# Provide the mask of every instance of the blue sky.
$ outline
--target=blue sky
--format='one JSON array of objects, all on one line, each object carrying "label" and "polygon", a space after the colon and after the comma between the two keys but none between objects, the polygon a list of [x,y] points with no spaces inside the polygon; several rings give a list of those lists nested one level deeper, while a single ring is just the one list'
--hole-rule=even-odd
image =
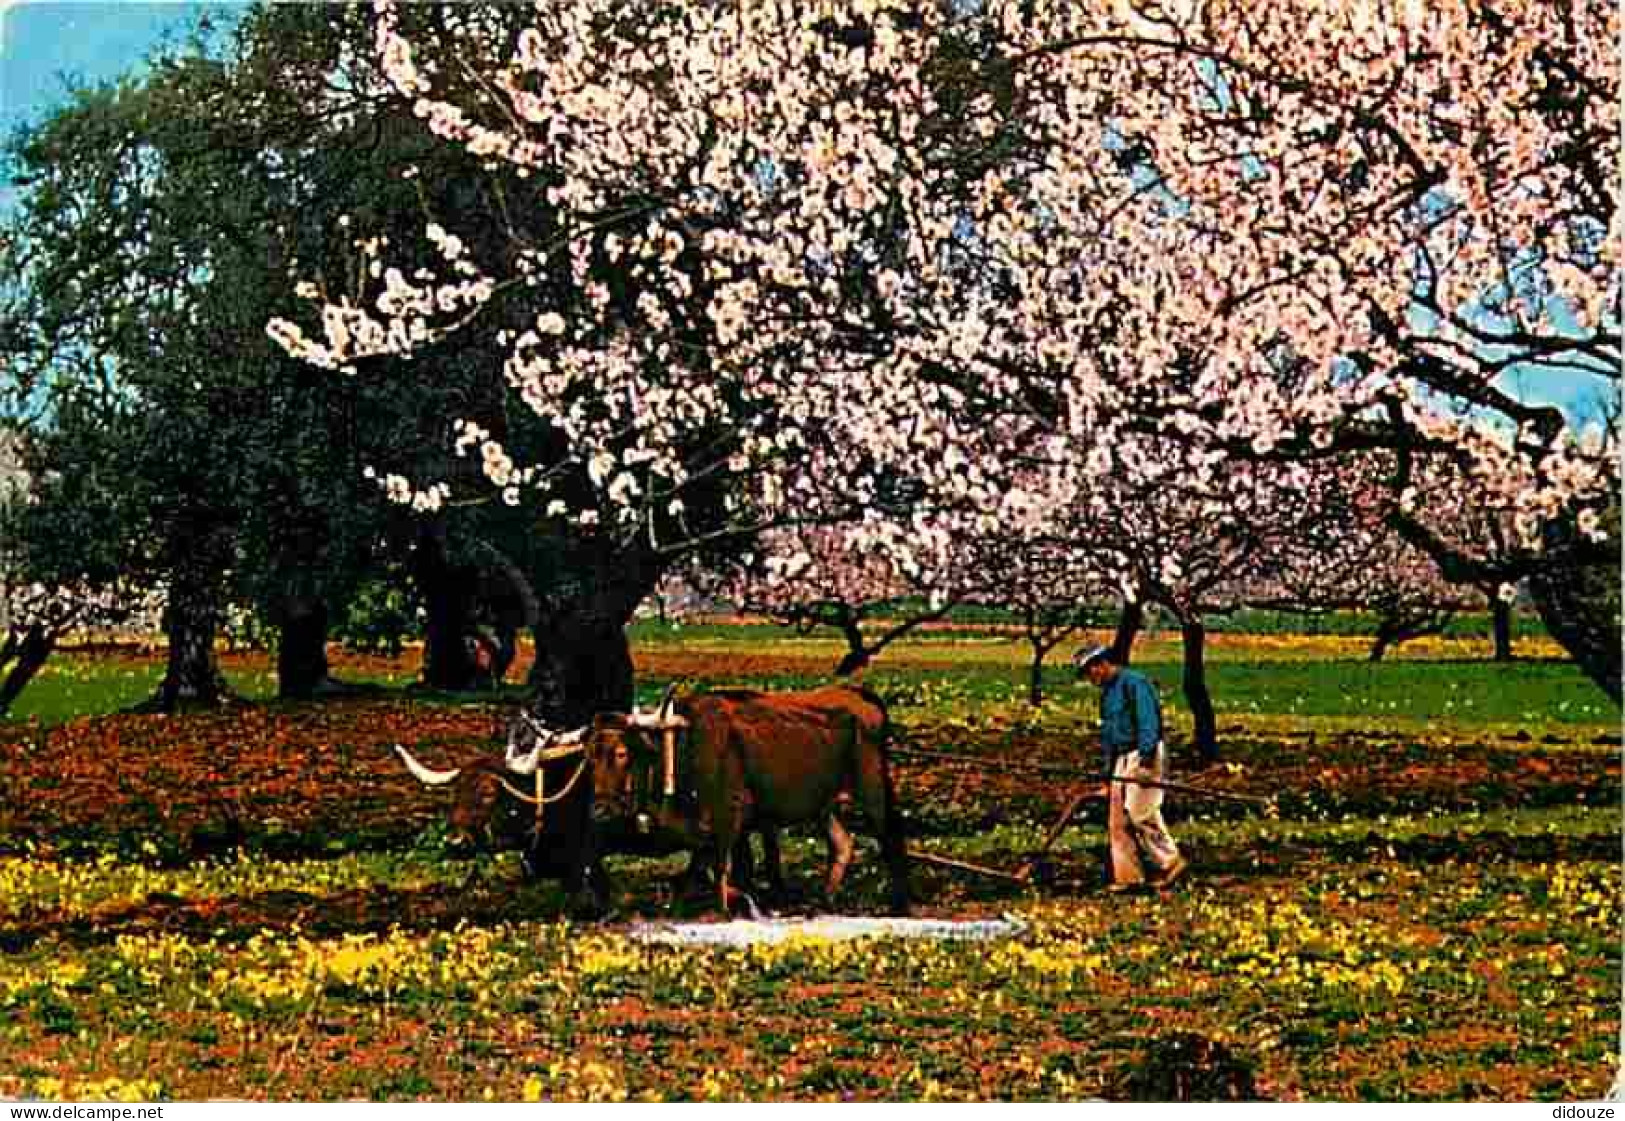
[{"label": "blue sky", "polygon": [[[136,0],[0,0],[0,127],[8,131],[20,122],[33,119],[61,99],[65,75],[80,83],[95,85],[139,65],[168,28],[182,34],[206,7],[196,2],[147,3]],[[233,6],[219,3],[206,5],[211,11]]]}]

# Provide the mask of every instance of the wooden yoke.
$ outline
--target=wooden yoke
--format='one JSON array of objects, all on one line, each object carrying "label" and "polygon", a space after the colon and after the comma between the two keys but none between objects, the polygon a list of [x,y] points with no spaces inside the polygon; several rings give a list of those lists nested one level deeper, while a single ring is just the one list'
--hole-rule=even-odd
[{"label": "wooden yoke", "polygon": [[688,727],[688,722],[679,716],[671,716],[661,723],[663,776],[663,798],[669,801],[676,797],[677,787],[676,745],[678,730]]}]

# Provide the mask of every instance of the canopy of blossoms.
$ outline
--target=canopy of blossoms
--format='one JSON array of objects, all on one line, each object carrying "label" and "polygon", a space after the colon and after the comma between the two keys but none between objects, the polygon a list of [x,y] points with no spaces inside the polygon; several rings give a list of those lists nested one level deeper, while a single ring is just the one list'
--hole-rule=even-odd
[{"label": "canopy of blossoms", "polygon": [[[465,418],[447,417],[448,432],[508,501],[629,534],[682,538],[688,487],[728,479],[730,515],[741,528],[797,522],[816,509],[851,521],[860,549],[920,541],[892,519],[859,516],[903,493],[980,531],[1054,539],[1052,520],[1111,514],[1110,488],[1144,489],[1171,475],[1195,501],[1221,501],[1256,464],[1389,446],[1452,459],[1482,505],[1503,513],[1531,548],[1545,519],[1579,510],[1583,530],[1617,488],[1616,448],[1601,431],[1582,438],[1501,389],[1507,371],[1567,368],[1615,379],[1620,361],[1618,7],[1600,2],[1197,2],[679,4],[636,16],[611,0],[547,0],[511,35],[471,15],[422,32],[408,7],[378,0],[375,50],[390,85],[438,137],[524,174],[533,221],[501,267],[470,258],[449,214],[425,225],[445,267],[403,275],[380,240],[356,237],[360,284],[305,283],[319,328],[277,319],[269,330],[292,353],[339,371],[479,324],[479,308],[498,291],[530,289],[536,306],[531,328],[507,337],[506,375],[517,399],[557,428],[566,455],[530,463]],[[432,509],[450,496],[443,480],[381,479],[394,498]],[[1399,506],[1425,518],[1426,504],[1402,492]],[[1258,492],[1304,493],[1271,477]]]}]

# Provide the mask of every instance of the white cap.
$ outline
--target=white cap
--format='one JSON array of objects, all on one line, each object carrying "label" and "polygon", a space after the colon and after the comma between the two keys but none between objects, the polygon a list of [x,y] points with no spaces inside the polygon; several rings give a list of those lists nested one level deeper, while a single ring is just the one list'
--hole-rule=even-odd
[{"label": "white cap", "polygon": [[1109,657],[1111,653],[1110,649],[1103,645],[1095,645],[1079,649],[1075,654],[1072,660],[1077,669],[1082,671],[1095,662]]}]

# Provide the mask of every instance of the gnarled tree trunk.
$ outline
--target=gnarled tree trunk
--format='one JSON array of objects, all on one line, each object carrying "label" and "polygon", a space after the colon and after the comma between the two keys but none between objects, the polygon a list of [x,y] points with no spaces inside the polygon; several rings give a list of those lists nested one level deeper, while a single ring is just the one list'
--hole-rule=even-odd
[{"label": "gnarled tree trunk", "polygon": [[493,684],[501,684],[517,656],[517,634],[522,627],[534,631],[541,614],[541,604],[530,580],[519,566],[504,552],[488,542],[481,542],[483,551],[491,563],[495,577],[503,583],[507,594],[491,597],[489,608],[493,619],[494,649],[491,673]]},{"label": "gnarled tree trunk", "polygon": [[[1548,631],[1574,658],[1582,671],[1602,688],[1617,705],[1621,703],[1622,639],[1620,553],[1620,510],[1617,502],[1607,513],[1602,522],[1611,546],[1600,550],[1606,557],[1593,563],[1553,564],[1534,573],[1528,582],[1535,605]],[[1555,551],[1574,549],[1578,535],[1573,525],[1561,524],[1547,529],[1547,546]]]},{"label": "gnarled tree trunk", "polygon": [[1443,633],[1453,617],[1454,612],[1446,610],[1412,609],[1402,607],[1395,607],[1380,616],[1378,625],[1368,657],[1370,663],[1380,663],[1388,651],[1404,642],[1427,635]]},{"label": "gnarled tree trunk", "polygon": [[1493,660],[1497,662],[1509,662],[1513,660],[1512,617],[1512,607],[1497,594],[1491,594],[1490,599],[1494,651]]},{"label": "gnarled tree trunk", "polygon": [[444,525],[428,522],[421,529],[412,555],[410,569],[425,609],[425,648],[422,675],[424,684],[430,688],[448,691],[466,691],[477,685],[477,667],[464,640],[472,632],[475,574],[465,566],[453,566],[447,554]]},{"label": "gnarled tree trunk", "polygon": [[311,699],[331,683],[326,648],[329,618],[326,602],[317,597],[288,596],[279,614],[280,636],[277,664],[279,698],[288,699]]},{"label": "gnarled tree trunk", "polygon": [[625,629],[627,618],[614,613],[604,614],[591,609],[546,616],[534,631],[536,652],[529,679],[534,692],[532,711],[550,728],[573,728],[588,723],[597,712],[629,712],[634,702],[634,670]]},{"label": "gnarled tree trunk", "polygon": [[201,562],[178,566],[174,571],[162,623],[169,645],[165,676],[152,697],[137,707],[137,711],[172,712],[182,709],[216,707],[232,695],[218,667],[214,644],[223,616],[221,597],[214,578],[219,569],[205,569]]},{"label": "gnarled tree trunk", "polygon": [[1205,628],[1199,616],[1181,614],[1179,618],[1181,628],[1183,659],[1182,688],[1194,722],[1192,746],[1200,763],[1205,766],[1218,762],[1218,749],[1216,732],[1216,718],[1205,677]]},{"label": "gnarled tree trunk", "polygon": [[9,666],[0,687],[0,715],[7,714],[18,696],[43,666],[54,648],[60,633],[37,623],[22,629],[9,629],[4,645],[0,649],[0,669]]},{"label": "gnarled tree trunk", "polygon": [[536,651],[528,682],[534,693],[529,707],[548,727],[577,728],[601,712],[629,712],[634,700],[634,670],[625,630],[637,607],[658,583],[661,569],[653,559],[633,553],[592,554],[584,547],[569,566],[577,579],[541,597],[540,612],[534,631]]},{"label": "gnarled tree trunk", "polygon": [[1127,666],[1131,664],[1133,646],[1144,625],[1145,614],[1143,602],[1136,600],[1124,601],[1111,648],[1111,660],[1120,666]]}]

